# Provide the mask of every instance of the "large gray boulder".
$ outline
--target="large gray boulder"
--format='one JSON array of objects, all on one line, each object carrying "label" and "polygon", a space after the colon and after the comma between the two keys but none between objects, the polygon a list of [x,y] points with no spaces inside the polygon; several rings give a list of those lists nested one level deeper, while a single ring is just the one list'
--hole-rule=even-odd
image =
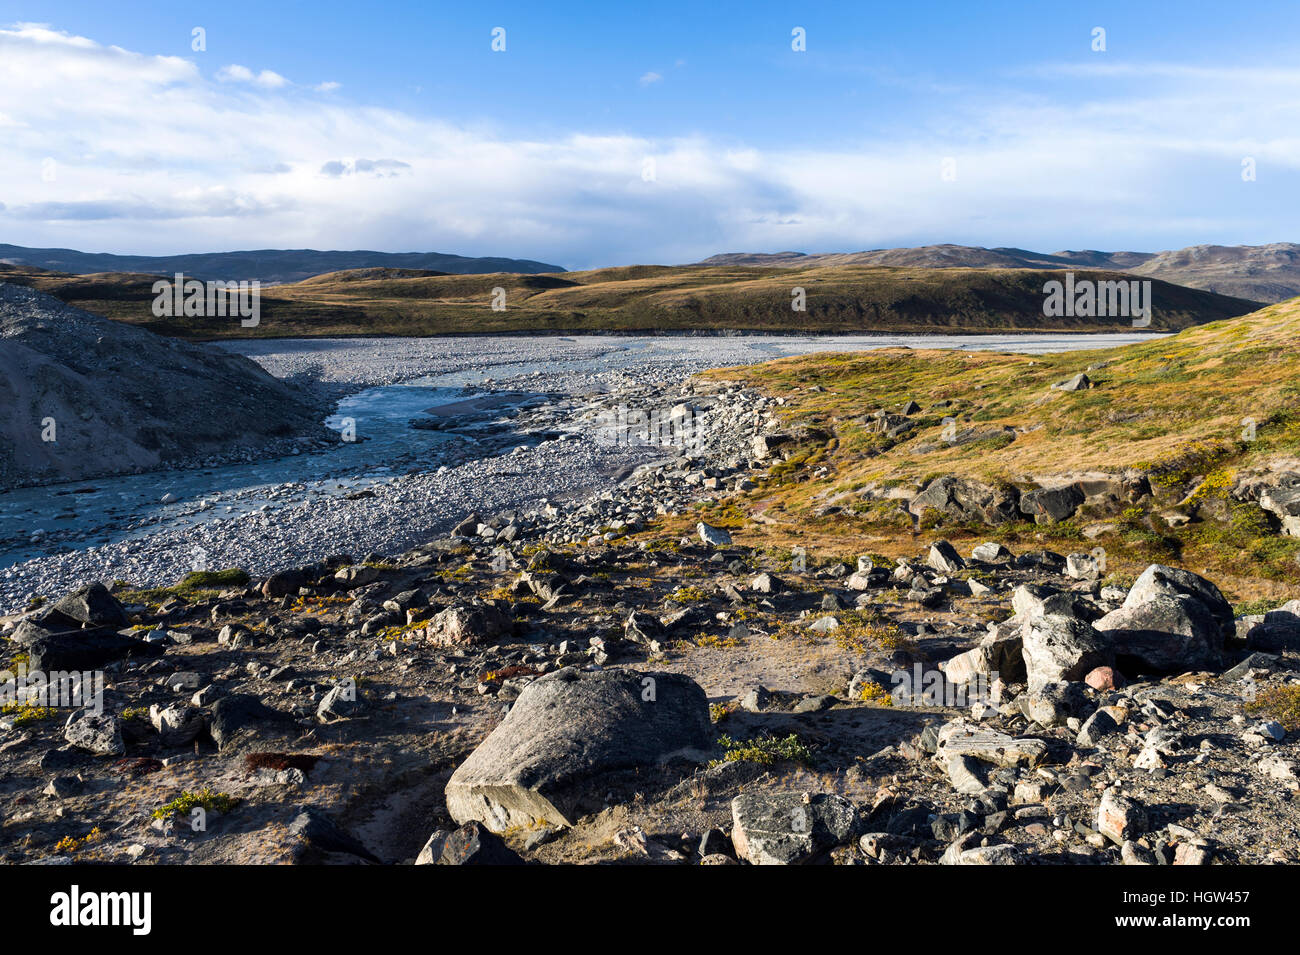
[{"label": "large gray boulder", "polygon": [[699,685],[683,675],[618,669],[590,672],[567,668],[534,680],[524,688],[505,718],[453,774],[444,790],[449,814],[459,823],[477,819],[496,832],[543,822],[550,825],[570,825],[587,810],[598,808],[606,787],[602,776],[625,770],[650,769],[674,756],[701,757],[714,741],[706,695]]},{"label": "large gray boulder", "polygon": [[944,475],[931,481],[909,504],[909,512],[922,517],[927,509],[934,509],[949,517],[964,521],[975,520],[990,524],[1000,524],[1019,520],[1019,492],[1014,486],[991,486],[975,481]]},{"label": "large gray boulder", "polygon": [[738,856],[756,865],[782,865],[808,862],[822,852],[849,841],[856,833],[859,823],[858,812],[853,803],[838,795],[825,793],[771,792],[752,790],[734,798],[731,803],[733,822],[732,839]]},{"label": "large gray boulder", "polygon": [[1231,605],[1214,583],[1189,571],[1163,565],[1154,564],[1147,567],[1131,587],[1122,606],[1130,609],[1158,596],[1188,596],[1200,601],[1219,624],[1224,639],[1235,633],[1234,617]]},{"label": "large gray boulder", "polygon": [[1050,683],[1081,680],[1091,669],[1111,662],[1111,656],[1099,633],[1091,624],[1073,617],[1050,614],[1032,617],[1025,623],[1022,633],[1022,653],[1027,673],[1029,689],[1033,692]]},{"label": "large gray boulder", "polygon": [[1221,662],[1223,640],[1221,624],[1203,602],[1193,597],[1159,594],[1134,605],[1125,605],[1105,615],[1095,625],[1112,651],[1121,669],[1127,667],[1140,671],[1165,673],[1215,667]]}]

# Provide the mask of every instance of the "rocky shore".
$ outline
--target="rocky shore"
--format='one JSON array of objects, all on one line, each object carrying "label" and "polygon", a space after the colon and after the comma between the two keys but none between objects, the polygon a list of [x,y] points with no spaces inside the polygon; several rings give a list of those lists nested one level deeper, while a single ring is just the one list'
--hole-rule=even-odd
[{"label": "rocky shore", "polygon": [[[1132,864],[1295,863],[1300,812],[1300,601],[1259,614],[1237,614],[1214,583],[1180,568],[1153,563],[1126,581],[1104,572],[1093,555],[987,542],[961,551],[937,535],[912,538],[909,554],[808,555],[743,544],[744,519],[704,521],[814,436],[781,432],[773,399],[726,384],[684,387],[668,418],[704,422],[690,447],[661,449],[625,482],[581,499],[463,515],[452,530],[393,556],[341,552],[273,574],[197,574],[168,589],[91,586],[6,621],[7,668],[105,673],[102,708],[47,708],[39,698],[12,702],[0,717],[0,856],[4,861],[444,863],[893,864]],[[622,433],[613,398],[584,410],[600,428]]]}]

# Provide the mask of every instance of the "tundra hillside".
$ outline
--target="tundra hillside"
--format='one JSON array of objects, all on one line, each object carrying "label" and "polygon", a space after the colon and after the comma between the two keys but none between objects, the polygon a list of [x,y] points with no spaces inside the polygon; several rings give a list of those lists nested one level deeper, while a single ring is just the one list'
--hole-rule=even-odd
[{"label": "tundra hillside", "polygon": [[[446,275],[415,270],[375,268],[336,272],[262,290],[260,325],[250,329],[224,318],[157,318],[152,311],[154,276],[134,274],[67,275],[21,267],[0,267],[0,280],[32,286],[80,307],[166,335],[194,339],[384,335],[405,336],[524,332],[573,333],[615,332],[932,333],[961,331],[1076,332],[1133,331],[1132,317],[1045,317],[1043,285],[1063,278],[1060,270],[891,268],[856,266],[769,268],[734,266],[636,266],[549,274]],[[1150,331],[1169,331],[1249,313],[1261,304],[1152,280],[1153,310]],[[1077,270],[1078,281],[1142,282],[1139,277],[1119,272]],[[792,309],[795,288],[804,289],[806,311]],[[491,307],[498,288],[505,293],[501,311]]]}]

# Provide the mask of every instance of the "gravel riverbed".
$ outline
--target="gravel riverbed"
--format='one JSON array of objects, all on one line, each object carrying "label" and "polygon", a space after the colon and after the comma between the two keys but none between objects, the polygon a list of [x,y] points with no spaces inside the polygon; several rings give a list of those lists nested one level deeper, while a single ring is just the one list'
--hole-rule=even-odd
[{"label": "gravel riverbed", "polygon": [[[620,404],[650,415],[668,415],[686,378],[705,368],[745,364],[816,351],[868,349],[896,345],[1035,352],[1103,347],[1140,339],[1140,335],[978,336],[913,337],[492,337],[424,339],[278,340],[225,343],[221,346],[248,356],[273,373],[336,400],[412,381],[445,394],[447,403],[489,393],[512,398],[438,422],[427,431],[407,427],[404,417],[388,434],[384,462],[371,455],[359,466],[355,446],[299,455],[283,466],[201,472],[168,472],[0,494],[0,541],[14,557],[0,573],[0,612],[13,612],[38,595],[57,596],[87,581],[123,579],[142,586],[170,585],[192,569],[239,566],[258,576],[344,552],[356,556],[393,553],[442,533],[473,511],[489,513],[608,491],[636,466],[665,456],[665,449],[618,439],[595,425],[598,412]],[[142,480],[152,503],[94,510],[90,500],[139,494]],[[392,395],[378,390],[373,403],[389,401]],[[408,433],[414,450],[399,447]],[[64,529],[48,530],[57,515]]]}]

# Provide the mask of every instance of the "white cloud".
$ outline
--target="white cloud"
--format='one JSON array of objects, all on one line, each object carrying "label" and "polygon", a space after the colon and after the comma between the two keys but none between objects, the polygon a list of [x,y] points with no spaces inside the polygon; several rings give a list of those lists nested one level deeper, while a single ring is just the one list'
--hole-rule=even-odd
[{"label": "white cloud", "polygon": [[639,78],[639,85],[644,86],[648,86],[662,81],[662,75],[653,71],[648,71]]},{"label": "white cloud", "polygon": [[333,92],[341,88],[341,83],[334,81],[324,81],[313,87],[314,91],[326,93]]},{"label": "white cloud", "polygon": [[279,74],[269,70],[263,70],[257,73],[242,65],[232,64],[219,69],[216,74],[216,78],[223,82],[245,83],[252,84],[267,89],[277,89],[288,85],[288,80]]},{"label": "white cloud", "polygon": [[[1248,70],[1178,78],[1167,91],[1137,82],[1138,91],[1070,104],[1043,91],[955,96],[946,115],[909,117],[910,127],[869,141],[839,140],[835,146],[801,146],[797,124],[787,145],[764,147],[700,135],[665,138],[577,131],[547,139],[512,138],[392,109],[343,104],[330,97],[309,97],[273,71],[227,66],[214,81],[185,59],[136,53],[30,24],[0,31],[0,199],[0,234],[14,244],[153,253],[272,247],[375,248],[521,256],[580,267],[629,262],[682,262],[732,250],[850,250],[916,242],[954,241],[993,245],[1158,248],[1200,241],[1274,241],[1287,238],[1286,202],[1261,203],[1261,212],[1187,185],[1210,180],[1231,196],[1300,173],[1300,96]],[[1260,182],[1243,185],[1237,171],[1245,154],[1260,162]],[[940,178],[941,159],[956,158],[956,181]],[[641,179],[645,159],[654,158],[654,182]],[[54,179],[42,175],[46,157],[56,160]]]}]

